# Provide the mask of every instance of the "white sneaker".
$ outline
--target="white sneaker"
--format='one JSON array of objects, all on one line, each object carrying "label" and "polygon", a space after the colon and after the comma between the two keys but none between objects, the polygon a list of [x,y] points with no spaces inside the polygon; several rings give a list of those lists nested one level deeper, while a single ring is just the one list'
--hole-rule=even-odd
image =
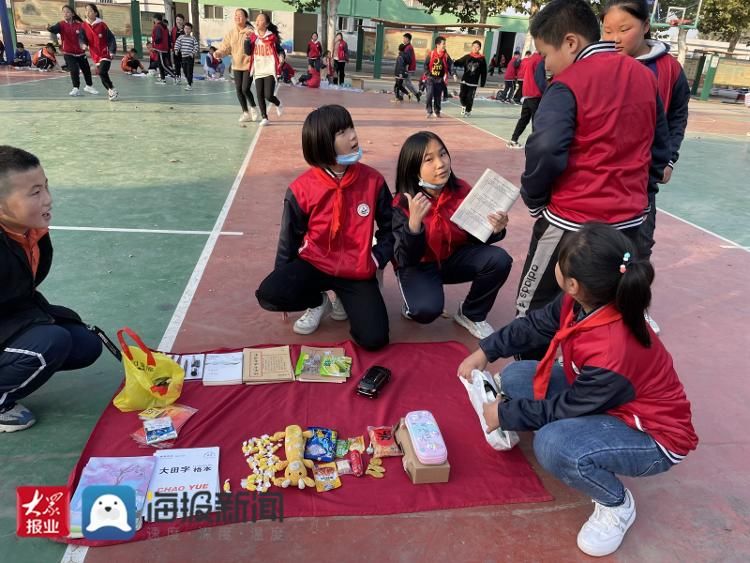
[{"label": "white sneaker", "polygon": [[241,123],[254,121],[253,120],[251,116],[248,112],[243,112],[243,113],[238,120]]},{"label": "white sneaker", "polygon": [[250,115],[252,119],[253,123],[254,122],[258,120],[258,115],[257,111],[254,107],[250,107]]},{"label": "white sneaker", "polygon": [[109,101],[114,101],[118,99],[119,98],[119,94],[116,89],[112,89],[108,90]]},{"label": "white sneaker", "polygon": [[433,118],[433,114],[428,112],[426,116],[428,118],[426,119],[430,119]]},{"label": "white sneaker", "polygon": [[660,327],[654,319],[650,316],[648,312],[644,312],[644,317],[646,321],[650,326],[656,335],[659,335],[661,331],[660,332]]},{"label": "white sneaker", "polygon": [[519,149],[523,148],[521,144],[515,141],[511,141],[513,140],[510,141],[506,143],[506,147],[513,149]]},{"label": "white sneaker", "polygon": [[80,92],[79,88],[74,87],[70,92],[69,95],[75,97],[82,96],[81,92]]},{"label": "white sneaker", "polygon": [[458,311],[454,317],[455,322],[456,322],[468,330],[475,338],[482,339],[494,334],[494,328],[486,321],[472,321],[462,314],[462,301],[459,305]]},{"label": "white sneaker", "polygon": [[259,126],[266,126],[269,122],[270,121],[266,118],[260,119]]},{"label": "white sneaker", "polygon": [[0,413],[0,432],[14,432],[23,430],[33,426],[36,420],[32,412],[20,404],[16,403],[12,408]]},{"label": "white sneaker", "polygon": [[323,303],[319,306],[314,308],[310,308],[293,324],[293,331],[298,334],[305,335],[311,334],[317,330],[323,318],[330,315],[332,311],[332,305],[325,291],[323,294]]},{"label": "white sneaker", "polygon": [[591,556],[600,557],[608,555],[616,551],[621,544],[627,531],[636,518],[636,510],[633,496],[628,489],[625,489],[625,500],[622,505],[615,507],[607,507],[595,502],[595,510],[588,520],[582,527],[577,537],[577,545],[585,553]]},{"label": "white sneaker", "polygon": [[467,118],[471,116],[471,112],[466,112],[465,115],[466,119]]},{"label": "white sneaker", "polygon": [[188,86],[185,86],[184,90],[189,91],[193,90],[191,85],[186,85]]},{"label": "white sneaker", "polygon": [[166,85],[166,80],[158,79],[154,82],[158,85]]},{"label": "white sneaker", "polygon": [[88,86],[88,85],[84,87],[84,91],[89,94],[96,95],[98,95],[99,92],[92,86]]},{"label": "white sneaker", "polygon": [[461,113],[460,111],[461,116],[465,116],[466,115],[466,111],[465,107],[462,106],[461,109]]},{"label": "white sneaker", "polygon": [[344,321],[348,319],[348,316],[346,312],[340,299],[336,296],[332,303],[332,309],[331,318],[336,321]]},{"label": "white sneaker", "polygon": [[276,106],[276,111],[278,116],[282,116],[283,112],[283,106],[282,104],[278,104],[280,105]]}]

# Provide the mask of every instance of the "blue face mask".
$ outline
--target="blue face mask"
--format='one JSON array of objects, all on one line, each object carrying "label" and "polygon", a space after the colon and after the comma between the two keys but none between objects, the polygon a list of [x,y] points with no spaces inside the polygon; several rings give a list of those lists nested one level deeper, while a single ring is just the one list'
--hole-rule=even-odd
[{"label": "blue face mask", "polygon": [[429,183],[425,181],[420,177],[418,183],[419,186],[424,188],[438,191],[443,189],[443,188],[445,184],[439,185]]},{"label": "blue face mask", "polygon": [[336,162],[338,165],[342,165],[346,166],[355,164],[362,158],[363,152],[360,146],[357,151],[353,153],[342,155],[336,155]]}]

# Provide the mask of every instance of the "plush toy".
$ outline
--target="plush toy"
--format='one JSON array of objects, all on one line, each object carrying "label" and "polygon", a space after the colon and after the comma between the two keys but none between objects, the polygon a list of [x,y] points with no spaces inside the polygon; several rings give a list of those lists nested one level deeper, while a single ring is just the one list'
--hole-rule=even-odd
[{"label": "plush toy", "polygon": [[307,475],[307,468],[312,469],[314,464],[312,460],[304,459],[305,441],[313,436],[311,431],[303,432],[300,426],[296,425],[291,425],[286,427],[285,432],[275,433],[274,438],[283,436],[286,459],[277,463],[274,467],[274,471],[284,470],[284,478],[273,478],[274,485],[285,488],[291,485],[296,486],[300,489],[307,487],[315,487],[315,481]]}]

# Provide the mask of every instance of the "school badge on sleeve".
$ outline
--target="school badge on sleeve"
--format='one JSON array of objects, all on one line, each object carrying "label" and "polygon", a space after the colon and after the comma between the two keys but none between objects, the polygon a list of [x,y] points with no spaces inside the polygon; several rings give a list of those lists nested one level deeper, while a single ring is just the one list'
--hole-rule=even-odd
[{"label": "school badge on sleeve", "polygon": [[358,215],[362,217],[365,217],[369,216],[370,212],[370,208],[368,204],[364,203],[360,203],[357,207],[357,211]]}]

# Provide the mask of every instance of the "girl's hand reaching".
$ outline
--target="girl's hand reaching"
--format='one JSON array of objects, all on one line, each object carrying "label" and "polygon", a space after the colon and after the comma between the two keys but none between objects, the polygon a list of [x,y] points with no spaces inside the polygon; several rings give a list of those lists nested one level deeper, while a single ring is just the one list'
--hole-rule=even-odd
[{"label": "girl's hand reaching", "polygon": [[458,368],[458,375],[466,379],[470,382],[473,382],[472,370],[476,369],[480,371],[484,370],[488,364],[488,360],[485,354],[481,348],[480,348],[462,361]]},{"label": "girl's hand reaching", "polygon": [[509,219],[507,213],[499,211],[488,215],[488,219],[493,229],[493,233],[497,234],[501,232],[507,226]]},{"label": "girl's hand reaching", "polygon": [[420,192],[413,196],[405,192],[405,196],[408,202],[409,208],[409,228],[412,233],[418,233],[421,229],[422,221],[429,211],[432,205],[431,201],[429,199],[425,194]]}]

